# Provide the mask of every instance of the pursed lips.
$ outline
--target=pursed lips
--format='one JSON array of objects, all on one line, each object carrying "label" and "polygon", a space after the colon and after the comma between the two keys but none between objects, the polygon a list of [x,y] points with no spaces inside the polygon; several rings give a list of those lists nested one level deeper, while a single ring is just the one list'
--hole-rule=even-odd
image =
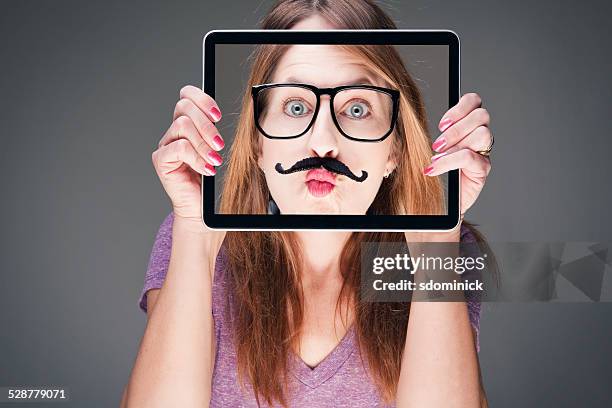
[{"label": "pursed lips", "polygon": [[321,168],[313,169],[306,173],[306,184],[309,192],[312,196],[320,198],[326,196],[332,192],[336,184],[336,175],[328,170]]},{"label": "pursed lips", "polygon": [[335,186],[336,182],[336,175],[328,170],[321,168],[316,169],[312,169],[306,173],[306,182],[313,180],[329,183]]}]

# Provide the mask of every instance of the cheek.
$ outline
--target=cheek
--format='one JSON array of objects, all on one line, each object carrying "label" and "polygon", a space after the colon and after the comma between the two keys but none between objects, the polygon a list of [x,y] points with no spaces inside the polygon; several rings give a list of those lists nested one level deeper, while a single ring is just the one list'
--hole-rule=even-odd
[{"label": "cheek", "polygon": [[345,146],[340,152],[340,159],[344,162],[355,172],[362,170],[368,171],[369,175],[368,180],[377,178],[384,174],[390,158],[392,143],[391,138],[387,138],[385,141],[377,143],[363,143],[351,142],[354,144]]},{"label": "cheek", "polygon": [[281,163],[283,167],[288,168],[308,155],[303,150],[304,148],[299,139],[293,140],[275,140],[263,138],[261,146],[261,154],[259,158],[259,165],[264,172],[267,186],[271,193],[272,193],[280,206],[283,202],[283,197],[286,193],[295,188],[296,184],[294,182],[296,178],[300,176],[299,173],[284,175],[278,173],[275,168],[277,163]]},{"label": "cheek", "polygon": [[365,212],[372,202],[377,194],[388,166],[390,156],[392,149],[392,139],[388,137],[385,141],[377,143],[364,143],[348,145],[341,152],[339,158],[355,173],[359,175],[362,169],[368,172],[368,178],[362,183],[356,183],[352,182],[348,184],[349,191],[348,194],[351,198],[354,208],[358,212]]},{"label": "cheek", "polygon": [[267,174],[270,170],[274,170],[274,168],[277,163],[281,163],[284,167],[288,167],[294,164],[296,161],[305,157],[300,143],[295,140],[274,140],[263,138],[262,145],[261,154],[259,159],[260,165]]}]

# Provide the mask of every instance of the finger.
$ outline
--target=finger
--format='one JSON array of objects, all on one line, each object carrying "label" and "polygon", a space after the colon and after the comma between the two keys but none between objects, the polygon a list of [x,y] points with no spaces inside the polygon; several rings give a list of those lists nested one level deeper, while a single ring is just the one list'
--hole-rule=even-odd
[{"label": "finger", "polygon": [[470,112],[463,118],[458,121],[451,126],[438,137],[432,145],[432,149],[437,152],[441,152],[446,150],[460,142],[464,138],[480,126],[488,126],[490,121],[490,116],[487,110],[483,108],[476,108]]},{"label": "finger", "polygon": [[221,119],[222,115],[220,110],[214,99],[207,94],[201,89],[191,85],[182,87],[179,93],[181,99],[186,98],[192,100],[197,107],[209,117],[213,122],[217,122]]},{"label": "finger", "polygon": [[191,119],[186,116],[179,116],[172,124],[160,141],[158,147],[161,147],[180,139],[187,139],[192,145],[198,154],[203,157],[206,161],[215,166],[218,166],[222,164],[222,157],[215,151],[211,147],[208,141],[207,141],[200,135]]},{"label": "finger", "polygon": [[439,123],[438,128],[442,133],[453,124],[465,117],[468,113],[481,106],[482,102],[480,96],[475,93],[467,93],[460,98],[459,102],[445,113]]},{"label": "finger", "polygon": [[448,153],[452,153],[464,149],[469,149],[476,152],[488,149],[492,140],[491,130],[485,126],[479,126],[460,141],[451,147],[443,149],[443,152],[432,157],[432,161]]},{"label": "finger", "polygon": [[173,116],[173,121],[182,116],[188,116],[192,121],[200,134],[209,144],[212,147],[216,150],[221,150],[224,146],[224,142],[219,133],[216,127],[200,109],[189,99],[184,98],[177,102]]},{"label": "finger", "polygon": [[489,159],[469,149],[462,149],[452,153],[448,153],[434,160],[429,166],[424,169],[424,174],[430,176],[437,176],[451,170],[460,169],[468,172],[471,176],[482,177],[486,177],[489,173],[491,169],[491,164]]},{"label": "finger", "polygon": [[[169,172],[177,168],[184,163],[198,173],[213,176],[216,172],[215,167],[206,162],[196,151],[190,142],[186,139],[180,139],[162,147],[154,152],[152,158],[156,169],[160,172]],[[167,170],[168,165],[171,165],[171,170]]]}]

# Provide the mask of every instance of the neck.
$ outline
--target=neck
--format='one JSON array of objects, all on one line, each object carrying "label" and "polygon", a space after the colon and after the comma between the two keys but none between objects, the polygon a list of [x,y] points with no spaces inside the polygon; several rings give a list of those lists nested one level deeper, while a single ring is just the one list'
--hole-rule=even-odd
[{"label": "neck", "polygon": [[339,272],[339,259],[343,248],[352,232],[340,231],[295,231],[302,249],[304,272],[312,277],[328,277]]}]

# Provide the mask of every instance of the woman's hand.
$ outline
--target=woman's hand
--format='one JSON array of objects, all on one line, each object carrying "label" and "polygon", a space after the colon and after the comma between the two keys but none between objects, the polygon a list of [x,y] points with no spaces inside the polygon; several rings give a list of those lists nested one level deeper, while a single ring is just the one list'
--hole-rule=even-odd
[{"label": "woman's hand", "polygon": [[437,176],[454,169],[461,169],[460,176],[460,221],[455,229],[449,232],[405,232],[406,240],[410,243],[434,241],[449,242],[457,242],[460,238],[460,226],[466,212],[474,203],[482,190],[487,176],[491,169],[490,159],[476,152],[486,150],[491,146],[492,136],[489,128],[490,116],[486,109],[481,107],[481,97],[475,93],[469,93],[460,98],[459,103],[447,111],[437,126],[442,133],[432,144],[432,149],[437,153],[432,157],[431,162],[424,170],[424,174],[431,176]]},{"label": "woman's hand", "polygon": [[165,190],[170,198],[173,206],[175,218],[179,223],[183,219],[200,225],[204,228],[201,218],[201,186],[200,175],[212,175],[216,173],[215,166],[222,164],[222,158],[217,152],[224,147],[224,143],[214,123],[221,119],[221,113],[214,99],[195,86],[185,86],[180,91],[180,98],[175,107],[172,123],[160,141],[157,150],[152,153],[152,160],[156,171]]},{"label": "woman's hand", "polygon": [[469,93],[462,96],[457,104],[445,113],[439,124],[438,128],[443,133],[432,143],[432,148],[437,154],[432,157],[431,164],[424,169],[424,174],[431,176],[437,176],[454,169],[461,169],[460,189],[461,193],[460,202],[461,221],[468,209],[473,205],[483,188],[487,176],[491,169],[490,159],[476,152],[485,150],[491,146],[492,136],[489,128],[490,116],[486,109],[481,107],[482,102],[480,96],[475,93]]}]

